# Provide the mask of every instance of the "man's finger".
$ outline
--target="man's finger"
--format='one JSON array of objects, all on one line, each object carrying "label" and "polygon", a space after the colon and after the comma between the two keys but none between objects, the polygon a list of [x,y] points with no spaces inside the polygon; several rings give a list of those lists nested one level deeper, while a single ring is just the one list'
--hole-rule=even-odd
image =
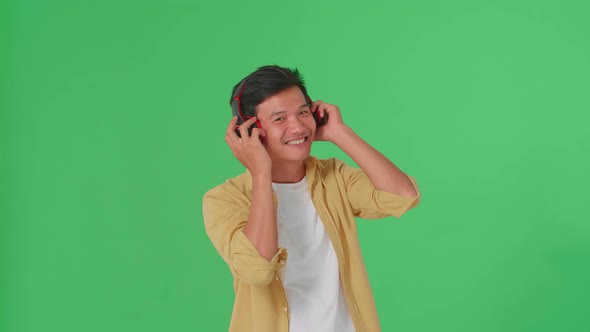
[{"label": "man's finger", "polygon": [[257,127],[252,129],[252,136],[251,136],[253,139],[256,138],[260,140],[262,143],[262,138],[267,136],[267,134],[265,130]]},{"label": "man's finger", "polygon": [[323,116],[325,112],[324,108],[325,108],[324,104],[318,104],[316,110],[320,116]]},{"label": "man's finger", "polygon": [[239,128],[242,140],[248,138],[248,128],[256,121],[256,117],[252,117],[243,123]]},{"label": "man's finger", "polygon": [[326,112],[326,110],[324,105],[320,105],[322,106],[318,106],[318,110],[320,117],[324,117],[324,116]]},{"label": "man's finger", "polygon": [[311,108],[312,113],[316,111],[317,109],[318,103],[317,99],[316,101],[312,103]]},{"label": "man's finger", "polygon": [[325,105],[326,104],[322,101],[317,99],[315,107],[315,111],[319,111],[323,109]]}]

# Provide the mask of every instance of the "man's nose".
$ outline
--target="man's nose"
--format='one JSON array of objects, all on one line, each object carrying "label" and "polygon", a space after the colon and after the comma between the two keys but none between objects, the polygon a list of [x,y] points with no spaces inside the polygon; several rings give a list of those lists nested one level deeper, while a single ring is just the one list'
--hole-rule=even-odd
[{"label": "man's nose", "polygon": [[304,126],[302,120],[297,117],[296,117],[289,120],[289,130],[294,133],[302,132],[304,130]]}]

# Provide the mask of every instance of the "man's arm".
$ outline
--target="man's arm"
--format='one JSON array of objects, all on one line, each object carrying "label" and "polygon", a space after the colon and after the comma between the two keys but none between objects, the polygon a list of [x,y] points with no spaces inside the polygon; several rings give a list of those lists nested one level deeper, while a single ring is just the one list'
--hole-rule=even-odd
[{"label": "man's arm", "polygon": [[276,218],[276,213],[273,199],[272,180],[269,172],[264,175],[256,175],[252,174],[253,178],[252,198],[248,221],[243,231],[246,236],[258,250],[260,254],[269,261],[274,257],[278,249],[278,234]]},{"label": "man's arm", "polygon": [[382,154],[367,143],[361,138],[349,127],[343,123],[339,108],[335,105],[325,103],[321,101],[313,102],[312,111],[318,111],[322,117],[327,113],[329,117],[328,123],[324,126],[319,128],[316,133],[316,140],[320,140],[329,141],[333,143],[346,153],[367,175],[375,187],[379,190],[385,191],[407,197],[413,197],[417,195],[416,191],[408,176]]},{"label": "man's arm", "polygon": [[[286,248],[279,248],[271,260],[263,257],[259,250],[244,233],[245,226],[250,223],[251,200],[246,199],[242,190],[244,178],[228,181],[208,191],[203,198],[203,218],[206,231],[211,241],[221,256],[231,269],[232,274],[244,282],[253,285],[268,285],[273,279],[277,270],[282,267],[282,262],[287,258]],[[242,176],[251,176],[245,174]]]},{"label": "man's arm", "polygon": [[253,187],[252,200],[247,223],[243,230],[244,235],[251,241],[261,255],[269,261],[277,254],[278,248],[278,235],[276,219],[276,213],[274,205],[273,196],[271,172],[272,166],[271,160],[261,142],[259,137],[267,135],[261,128],[253,128],[252,135],[248,135],[248,129],[256,120],[255,116],[243,123],[239,128],[241,137],[238,137],[234,129],[237,122],[237,117],[233,117],[226,131],[226,141],[235,157],[249,170],[253,181]]},{"label": "man's arm", "polygon": [[417,194],[415,189],[407,175],[403,172],[393,163],[377,150],[367,143],[348,126],[343,126],[339,131],[335,133],[333,143],[346,153],[365,172],[377,189],[397,194],[402,196],[413,197]]},{"label": "man's arm", "polygon": [[254,122],[255,118],[246,121],[240,128],[241,138],[237,136],[234,129],[238,119],[234,116],[227,129],[225,139],[233,154],[248,170],[252,179],[252,197],[249,202],[243,199],[243,193],[231,183],[225,183],[207,192],[203,199],[203,215],[206,231],[216,249],[227,263],[233,274],[246,283],[254,285],[266,285],[271,282],[277,270],[282,266],[287,254],[285,248],[278,248],[278,240],[275,208],[272,189],[271,170],[271,161],[258,136],[266,134],[259,128],[254,128],[250,137],[246,129]]}]

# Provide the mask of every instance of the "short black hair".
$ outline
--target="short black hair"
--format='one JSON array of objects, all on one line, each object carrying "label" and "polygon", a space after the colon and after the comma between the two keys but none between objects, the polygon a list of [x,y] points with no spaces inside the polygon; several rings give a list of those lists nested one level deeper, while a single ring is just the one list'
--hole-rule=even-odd
[{"label": "short black hair", "polygon": [[240,98],[241,106],[241,110],[244,117],[256,116],[256,106],[260,104],[270,97],[284,90],[293,86],[297,86],[306,97],[307,92],[303,78],[297,68],[293,69],[282,67],[275,65],[268,65],[259,68],[243,79],[233,87],[229,105],[231,106],[234,96],[240,92],[236,91],[242,82],[246,82]]}]

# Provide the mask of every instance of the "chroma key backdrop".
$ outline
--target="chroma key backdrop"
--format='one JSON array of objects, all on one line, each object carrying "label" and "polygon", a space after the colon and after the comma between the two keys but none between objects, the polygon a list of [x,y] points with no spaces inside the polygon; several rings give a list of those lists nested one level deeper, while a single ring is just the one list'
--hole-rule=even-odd
[{"label": "chroma key backdrop", "polygon": [[[300,69],[312,98],[339,105],[345,123],[417,181],[423,196],[420,205],[398,219],[357,220],[359,236],[383,331],[426,332],[590,332],[590,128],[590,2],[569,0],[428,1],[214,1],[164,0],[134,1],[10,0],[0,3],[0,330],[8,332],[95,332],[228,331],[234,297],[232,274],[204,232],[201,201],[206,191],[245,170],[223,140],[231,115],[229,103],[232,87],[242,78],[267,63]],[[316,142],[311,153],[319,158],[337,158],[354,165],[350,158],[331,143]]]}]

